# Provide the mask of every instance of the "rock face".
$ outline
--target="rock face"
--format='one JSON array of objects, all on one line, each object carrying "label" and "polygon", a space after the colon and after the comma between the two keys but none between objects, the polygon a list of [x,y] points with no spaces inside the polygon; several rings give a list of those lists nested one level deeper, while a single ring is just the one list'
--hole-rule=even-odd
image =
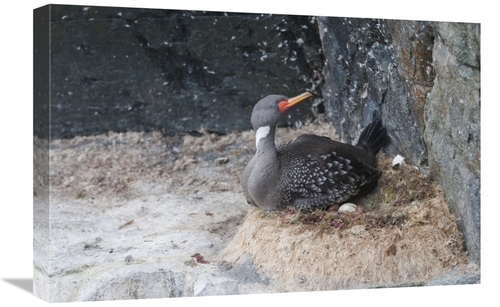
[{"label": "rock face", "polygon": [[[389,133],[393,144],[397,151],[418,165],[425,163],[426,156],[424,143],[420,136],[419,119],[407,97],[405,82],[411,82],[399,73],[396,55],[399,46],[393,44],[390,31],[386,22],[379,20],[336,18],[319,18],[319,25],[325,56],[323,96],[325,103],[326,115],[336,128],[341,139],[346,142],[352,142],[359,134],[361,128],[367,124],[374,118],[381,118]],[[400,48],[407,49],[407,45]]]},{"label": "rock face", "polygon": [[[239,130],[251,129],[249,119],[253,105],[261,98],[269,94],[283,94],[291,97],[307,90],[313,90],[321,79],[315,71],[321,71],[322,62],[320,54],[321,44],[314,19],[310,17],[185,11],[51,5],[52,136],[57,138],[108,132],[164,130],[168,134],[187,131],[198,131],[202,128],[221,133]],[[310,116],[305,105],[291,112],[285,120],[288,124]]]},{"label": "rock face", "polygon": [[468,252],[474,262],[479,263],[480,259],[480,51],[480,24],[469,24],[414,21],[380,20],[320,17],[319,28],[325,58],[323,95],[327,117],[333,124],[344,141],[351,141],[359,134],[360,128],[375,118],[381,118],[388,130],[393,146],[388,149],[389,153],[403,155],[407,161],[439,180],[446,194],[448,204],[457,217],[459,226],[464,235]]},{"label": "rock face", "polygon": [[434,65],[437,77],[424,108],[424,116],[426,128],[423,136],[428,149],[429,165],[433,174],[438,178],[447,196],[447,200],[453,213],[457,216],[459,226],[465,235],[466,244],[471,260],[480,262],[480,51],[479,47],[480,35],[480,25],[436,23],[437,34],[433,51]]}]

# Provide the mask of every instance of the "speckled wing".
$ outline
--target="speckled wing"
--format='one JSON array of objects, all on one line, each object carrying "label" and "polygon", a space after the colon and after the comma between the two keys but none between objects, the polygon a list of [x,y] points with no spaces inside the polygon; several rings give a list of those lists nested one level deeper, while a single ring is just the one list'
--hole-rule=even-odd
[{"label": "speckled wing", "polygon": [[327,138],[313,135],[303,135],[293,141],[284,144],[278,148],[279,159],[283,164],[281,185],[282,195],[282,206],[294,205],[299,208],[313,209],[318,208],[324,208],[330,205],[342,203],[353,197],[365,195],[375,187],[380,176],[381,172],[364,161],[373,161],[366,149],[333,141]]}]

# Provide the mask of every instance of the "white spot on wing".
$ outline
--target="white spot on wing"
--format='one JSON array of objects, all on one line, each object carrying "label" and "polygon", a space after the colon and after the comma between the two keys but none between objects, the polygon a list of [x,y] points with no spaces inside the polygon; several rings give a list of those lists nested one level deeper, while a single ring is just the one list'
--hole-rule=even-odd
[{"label": "white spot on wing", "polygon": [[270,126],[263,126],[265,127],[260,127],[257,129],[256,136],[256,147],[258,147],[258,144],[261,139],[267,137],[270,131]]}]

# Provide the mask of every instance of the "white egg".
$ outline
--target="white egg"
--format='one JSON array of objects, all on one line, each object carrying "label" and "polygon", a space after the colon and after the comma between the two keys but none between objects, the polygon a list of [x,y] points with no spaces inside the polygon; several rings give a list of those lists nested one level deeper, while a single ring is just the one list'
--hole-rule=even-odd
[{"label": "white egg", "polygon": [[338,210],[338,212],[355,212],[357,207],[355,204],[351,203],[344,203]]}]

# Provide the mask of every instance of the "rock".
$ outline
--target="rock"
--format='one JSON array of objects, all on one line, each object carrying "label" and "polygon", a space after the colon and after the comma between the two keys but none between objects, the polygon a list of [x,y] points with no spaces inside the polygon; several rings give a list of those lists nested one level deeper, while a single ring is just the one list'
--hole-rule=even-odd
[{"label": "rock", "polygon": [[224,273],[216,275],[209,275],[198,278],[194,285],[194,296],[222,295],[239,294],[262,293],[269,293],[273,291],[269,284],[268,278],[259,274],[256,269],[250,256],[247,256],[238,261],[234,267],[227,268],[225,265],[219,267]]},{"label": "rock", "polygon": [[466,23],[389,21],[394,44],[398,46],[395,50],[395,58],[400,75],[406,80],[405,87],[408,97],[407,102],[416,119],[415,123],[419,131],[420,138],[424,140],[426,151],[422,164],[415,160],[414,155],[406,156],[412,163],[429,170],[432,176],[439,180],[447,198],[450,208],[455,215],[460,229],[464,234],[466,246],[472,261],[479,263],[480,259],[480,179],[480,54],[479,43],[480,39],[479,24]]},{"label": "rock", "polygon": [[[53,60],[51,68],[51,129],[52,137],[69,137],[109,132],[162,130],[170,135],[179,132],[196,132],[203,128],[218,133],[251,129],[249,118],[254,104],[267,94],[281,94],[293,96],[315,87],[315,83],[320,82],[319,74],[315,72],[321,69],[320,44],[313,17],[295,16],[123,8],[50,5],[51,19],[51,55]],[[310,118],[309,105],[305,104],[291,110],[283,120],[282,125],[289,125],[296,121]]]},{"label": "rock", "polygon": [[238,289],[238,281],[234,280],[223,277],[213,276],[204,276],[197,279],[194,285],[194,296],[210,296],[219,294],[223,293],[226,295],[230,295],[239,294]]},{"label": "rock", "polygon": [[397,150],[393,149],[388,151],[394,155],[399,152],[416,164],[422,164],[425,160],[425,147],[421,140],[416,117],[407,101],[404,80],[400,75],[394,52],[400,47],[392,43],[390,30],[385,20],[345,18],[319,17],[318,21],[320,37],[322,41],[325,59],[323,70],[325,81],[322,89],[326,115],[335,127],[342,141],[352,143],[359,135],[362,129],[375,118],[381,119],[391,138],[392,144]]},{"label": "rock", "polygon": [[352,226],[350,230],[353,235],[359,235],[364,233],[365,231],[365,226],[363,225],[354,225],[356,226]]},{"label": "rock", "polygon": [[132,256],[130,255],[129,255],[125,257],[125,263],[128,264],[132,263],[134,260]]},{"label": "rock", "polygon": [[426,128],[423,136],[428,149],[429,165],[433,174],[438,178],[445,193],[451,210],[455,214],[460,229],[464,234],[466,247],[473,262],[480,263],[480,144],[480,50],[479,46],[480,36],[480,24],[440,23],[434,23],[437,32],[433,50],[433,64],[436,71],[436,78],[432,89],[427,98],[424,110],[425,124]]},{"label": "rock", "polygon": [[229,162],[229,158],[225,157],[220,157],[215,159],[215,163],[219,165],[227,164]]},{"label": "rock", "polygon": [[127,272],[123,269],[119,268],[106,272],[93,284],[87,284],[83,283],[83,287],[78,292],[77,301],[98,301],[107,300],[130,299],[163,298],[184,296],[188,293],[184,287],[186,277],[183,278],[182,275],[176,274],[172,271],[166,271],[159,267],[151,267],[143,266],[140,271],[138,270]]},{"label": "rock", "polygon": [[448,273],[434,278],[425,283],[426,286],[455,285],[478,284],[480,283],[480,273],[479,269],[476,265],[472,264],[467,266],[458,266],[453,270]]},{"label": "rock", "polygon": [[[398,118],[398,108],[386,108],[386,117],[396,139],[405,139],[404,143],[396,145],[408,162],[427,170],[428,164],[427,149],[422,139],[425,127],[424,118],[424,108],[427,96],[433,86],[436,75],[433,63],[432,49],[434,42],[434,29],[432,23],[416,21],[407,21],[390,20],[386,22],[392,40],[394,63],[398,77],[403,85],[403,91],[394,97],[399,102],[392,102],[392,106],[399,103],[405,106],[406,119],[402,123]],[[411,144],[408,149],[404,146]]]}]

